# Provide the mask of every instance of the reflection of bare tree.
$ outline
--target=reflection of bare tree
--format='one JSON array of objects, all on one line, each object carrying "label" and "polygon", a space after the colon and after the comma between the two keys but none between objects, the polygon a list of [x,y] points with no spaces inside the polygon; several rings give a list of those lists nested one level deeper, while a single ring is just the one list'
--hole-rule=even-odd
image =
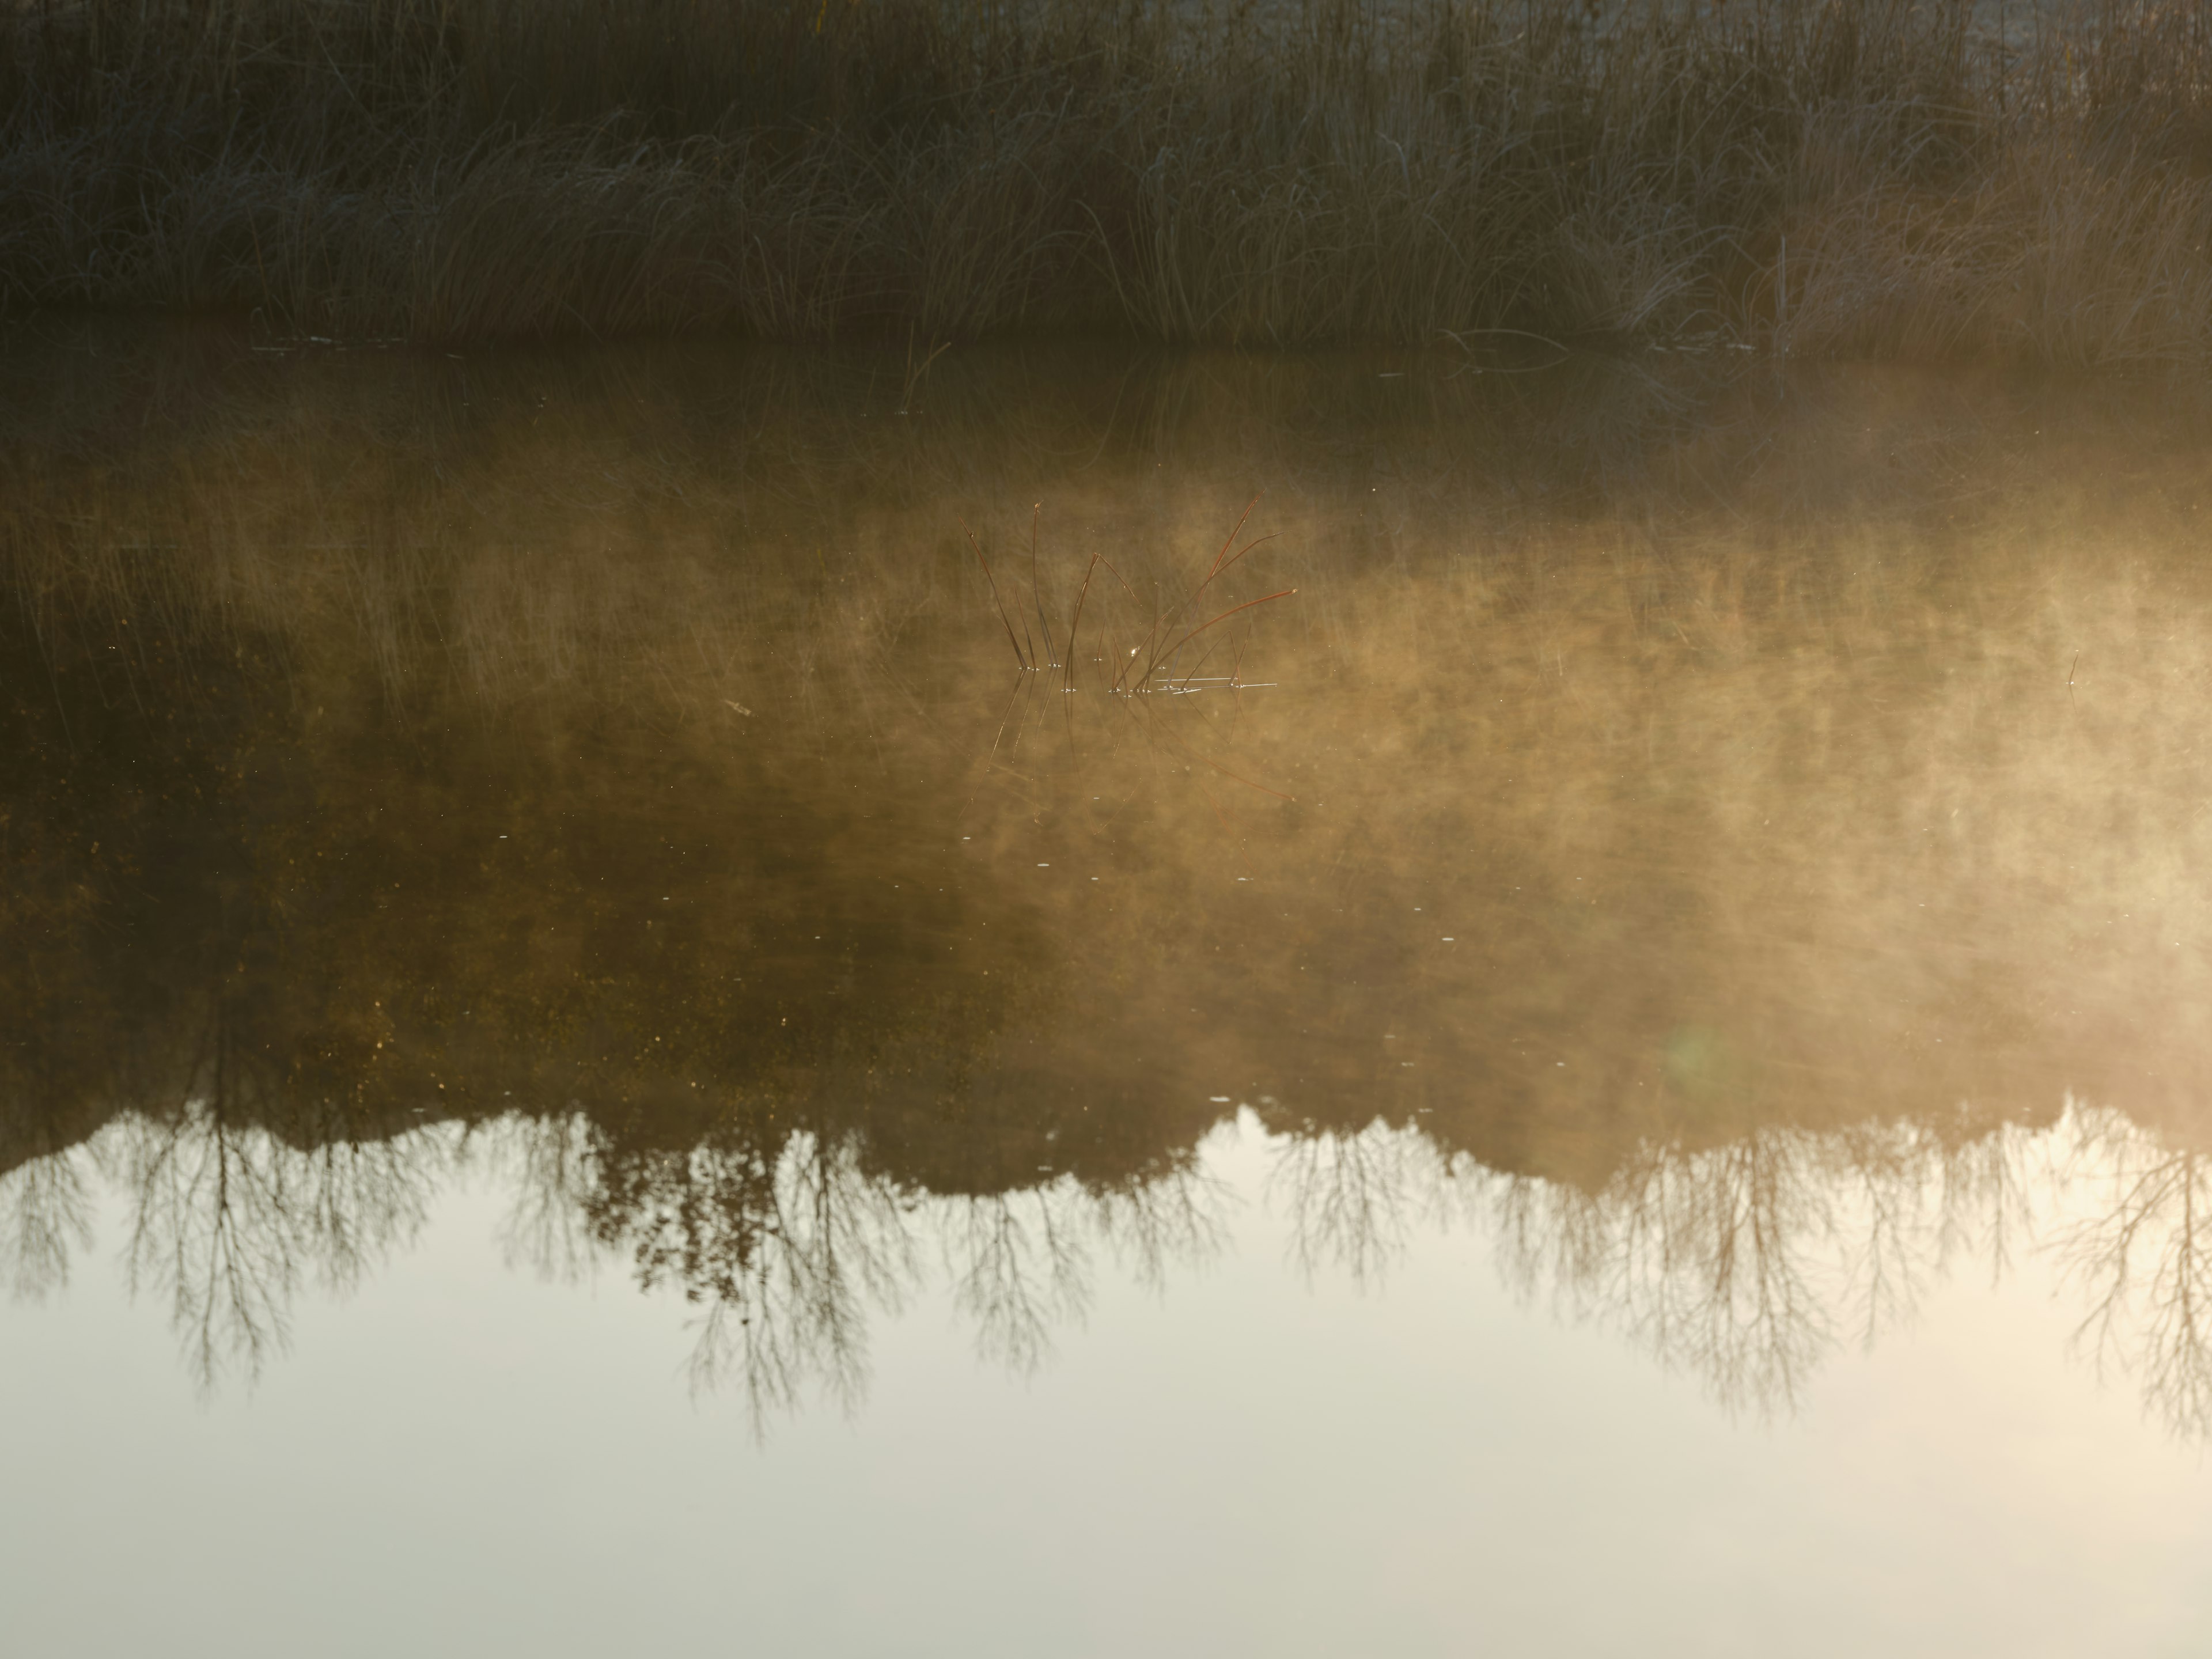
[{"label": "reflection of bare tree", "polygon": [[[957,1310],[973,1322],[982,1354],[1018,1370],[1036,1366],[1048,1354],[1054,1326],[1082,1316],[1090,1304],[1093,1249],[1101,1242],[1128,1261],[1141,1281],[1161,1283],[1170,1262],[1200,1259],[1218,1249],[1224,1236],[1222,1188],[1188,1159],[1166,1159],[1142,1176],[1093,1188],[1065,1178],[1024,1189],[932,1196],[877,1170],[855,1135],[778,1132],[768,1110],[733,1112],[690,1147],[623,1146],[587,1119],[514,1125],[526,1190],[505,1227],[511,1250],[557,1272],[592,1247],[628,1254],[642,1285],[671,1285],[702,1308],[691,1367],[696,1385],[741,1391],[759,1425],[818,1388],[853,1408],[868,1381],[867,1328],[872,1316],[896,1310],[921,1280],[925,1237],[933,1234]],[[589,1229],[585,1246],[562,1213],[571,1207]]]},{"label": "reflection of bare tree", "polygon": [[1049,1352],[1051,1328],[1058,1322],[1080,1320],[1090,1304],[1089,1255],[1079,1216],[1072,1212],[1058,1185],[1021,1193],[971,1196],[950,1201],[944,1216],[945,1247],[957,1306],[976,1322],[978,1346],[985,1355],[1018,1370],[1034,1370]]},{"label": "reflection of bare tree", "polygon": [[2027,1176],[2043,1152],[2044,1139],[2018,1122],[2002,1121],[1981,1133],[1923,1141],[1934,1148],[1940,1189],[1936,1249],[1945,1261],[1966,1253],[1986,1254],[1992,1286],[1999,1282],[2014,1264],[2016,1252],[2035,1247],[2033,1198]]},{"label": "reflection of bare tree", "polygon": [[1019,1371],[1032,1370],[1048,1358],[1054,1326],[1081,1320],[1090,1309],[1091,1243],[1101,1240],[1127,1258],[1139,1282],[1162,1287],[1170,1264],[1191,1265],[1217,1254],[1226,1240],[1225,1188],[1188,1161],[1171,1159],[1139,1179],[1093,1190],[1066,1179],[1024,1191],[943,1200],[934,1207],[957,1309],[975,1321],[978,1349],[986,1357]]},{"label": "reflection of bare tree", "polygon": [[1206,1172],[1194,1158],[1179,1158],[1115,1186],[1087,1190],[1097,1233],[1130,1268],[1139,1283],[1156,1291],[1164,1289],[1170,1266],[1192,1267],[1219,1256],[1228,1243],[1227,1211],[1232,1199],[1227,1184]]},{"label": "reflection of bare tree", "polygon": [[79,1159],[65,1152],[28,1160],[0,1177],[0,1276],[16,1297],[35,1299],[66,1282],[71,1243],[83,1249],[90,1241],[89,1201]]},{"label": "reflection of bare tree", "polygon": [[1912,1120],[1864,1122],[1824,1138],[1832,1223],[1846,1276],[1839,1300],[1841,1324],[1869,1348],[1887,1328],[1910,1322],[1923,1297],[1962,1255],[1987,1255],[1993,1284],[2001,1279],[2013,1261],[2015,1243],[2032,1243],[2031,1201],[2026,1182],[2032,1138],[2016,1124],[1979,1120],[1963,1106],[1951,1135],[1941,1126]]},{"label": "reflection of bare tree", "polygon": [[2073,1138],[2061,1170],[2062,1178],[2109,1192],[2110,1198],[2062,1233],[2057,1244],[2062,1266],[2090,1295],[2090,1307],[2076,1334],[2101,1364],[2112,1359],[2138,1374],[2148,1408],[2178,1435],[2196,1439],[2212,1432],[2212,1161],[2198,1152],[2169,1150],[2116,1112],[2077,1110],[2069,1115]]},{"label": "reflection of bare tree", "polygon": [[1277,1145],[1268,1179],[1269,1196],[1285,1202],[1291,1222],[1291,1258],[1309,1277],[1323,1266],[1334,1266],[1361,1283],[1376,1279],[1402,1252],[1425,1195],[1434,1195],[1443,1173],[1427,1139],[1376,1121],[1353,1134],[1326,1131],[1287,1136]]},{"label": "reflection of bare tree", "polygon": [[1986,1249],[1998,1273],[2028,1218],[2022,1171],[2030,1138],[2009,1127],[1949,1140],[1923,1123],[1870,1121],[1831,1135],[1772,1127],[1710,1149],[1650,1144],[1595,1192],[1462,1165],[1458,1172],[1494,1234],[1507,1278],[1530,1297],[1548,1290],[1571,1312],[1613,1325],[1665,1363],[1697,1375],[1724,1404],[1765,1412],[1790,1408],[1838,1337],[1848,1332],[1864,1343],[1912,1316],[1927,1289],[1962,1251]]},{"label": "reflection of bare tree", "polygon": [[1161,1283],[1170,1262],[1200,1259],[1218,1249],[1224,1236],[1221,1188],[1189,1162],[1169,1160],[1145,1177],[1091,1189],[1066,1178],[1031,1188],[931,1197],[875,1171],[854,1138],[817,1133],[780,1137],[738,1115],[689,1149],[620,1147],[587,1121],[518,1126],[525,1176],[538,1185],[520,1200],[506,1231],[512,1247],[544,1267],[574,1260],[577,1245],[557,1213],[572,1203],[586,1219],[594,1245],[629,1254],[643,1285],[671,1285],[702,1307],[691,1367],[696,1385],[741,1391],[759,1425],[819,1388],[852,1409],[866,1388],[868,1322],[898,1309],[921,1280],[924,1236],[933,1233],[957,1310],[973,1322],[981,1353],[1019,1370],[1037,1365],[1049,1353],[1053,1328],[1087,1311],[1095,1245],[1103,1242],[1129,1261],[1141,1281]]},{"label": "reflection of bare tree", "polygon": [[514,1179],[515,1200],[500,1230],[508,1263],[528,1263],[544,1277],[566,1280],[580,1279],[599,1250],[587,1223],[586,1206],[597,1173],[591,1121],[578,1110],[539,1116],[515,1115],[504,1121],[492,1138],[493,1157],[509,1164]]},{"label": "reflection of bare tree", "polygon": [[1787,1131],[1770,1130],[1699,1155],[1647,1162],[1626,1208],[1632,1219],[1620,1268],[1641,1304],[1631,1328],[1660,1354],[1696,1368],[1723,1400],[1768,1406],[1794,1402],[1827,1339],[1828,1320],[1807,1259],[1807,1239],[1828,1215],[1808,1138]]},{"label": "reflection of bare tree", "polygon": [[1488,1206],[1508,1279],[1532,1296],[1547,1284],[1574,1312],[1613,1322],[1662,1361],[1695,1372],[1727,1403],[1770,1410],[1793,1403],[1831,1339],[1832,1321],[1807,1248],[1826,1227],[1830,1213],[1817,1139],[1792,1131],[1773,1129],[1703,1152],[1652,1146],[1595,1194],[1516,1176],[1486,1177]]},{"label": "reflection of bare tree", "polygon": [[1838,1302],[1838,1324],[1869,1349],[1884,1330],[1910,1322],[1942,1260],[1930,1222],[1929,1143],[1914,1125],[1871,1121],[1846,1129],[1828,1141],[1823,1156],[1832,1170],[1827,1212],[1843,1249],[1846,1279]]},{"label": "reflection of bare tree", "polygon": [[[2138,1376],[2151,1409],[2180,1435],[2212,1435],[2212,1158],[2166,1146],[2118,1114],[2074,1109],[2052,1132],[1961,1114],[1955,1121],[1871,1121],[1830,1133],[1771,1127],[1714,1146],[1645,1142],[1601,1185],[1589,1188],[1440,1156],[1425,1133],[1373,1122],[1358,1133],[1287,1133],[1273,1143],[1268,1189],[1287,1205],[1296,1263],[1370,1280],[1387,1269],[1425,1215],[1465,1214],[1487,1231],[1509,1283],[1617,1331],[1735,1407],[1789,1409],[1839,1340],[1869,1341],[1913,1312],[1958,1258],[1984,1254],[1996,1275],[2057,1215],[2057,1261],[2091,1295],[2082,1343]],[[734,1111],[695,1139],[627,1144],[583,1113],[504,1120],[487,1139],[520,1190],[502,1231],[511,1256],[568,1274],[608,1249],[629,1255],[642,1284],[676,1287],[701,1309],[692,1372],[698,1385],[740,1389],[760,1424],[819,1388],[854,1407],[866,1386],[868,1325],[911,1296],[933,1256],[986,1357],[1020,1370],[1042,1362],[1057,1325],[1085,1314],[1102,1243],[1149,1283],[1223,1248],[1230,1194],[1195,1154],[1169,1156],[1124,1179],[1088,1186],[1065,1174],[1030,1188],[933,1194],[880,1170],[858,1133],[789,1132],[768,1109]],[[457,1165],[471,1137],[443,1127],[380,1139],[329,1106],[286,1109],[275,1128],[231,1099],[200,1096],[168,1112],[119,1119],[82,1155],[26,1160],[0,1182],[0,1265],[22,1292],[58,1284],[88,1221],[88,1170],[102,1169],[126,1188],[130,1282],[167,1299],[192,1367],[204,1382],[234,1365],[250,1371],[285,1341],[291,1300],[308,1281],[342,1291],[422,1223],[432,1182]]]},{"label": "reflection of bare tree", "polygon": [[601,1243],[630,1249],[641,1285],[673,1285],[704,1310],[691,1364],[696,1385],[741,1387],[757,1419],[793,1405],[817,1380],[850,1407],[866,1389],[866,1321],[871,1307],[896,1306],[913,1275],[914,1249],[906,1212],[894,1188],[863,1172],[849,1144],[809,1134],[781,1141],[745,1135],[733,1127],[687,1149],[617,1152],[604,1144],[594,1149],[598,1182],[587,1193],[583,1208]]},{"label": "reflection of bare tree", "polygon": [[168,1301],[192,1369],[205,1385],[234,1363],[252,1372],[287,1340],[290,1301],[305,1279],[341,1291],[420,1225],[440,1146],[425,1134],[393,1140],[358,1140],[330,1135],[303,1152],[217,1103],[202,1099],[161,1118],[139,1117],[120,1121],[99,1151],[124,1179],[132,1206],[126,1261],[131,1290],[155,1288]]},{"label": "reflection of bare tree", "polygon": [[[1547,1292],[1576,1316],[1603,1319],[1662,1360],[1698,1375],[1725,1401],[1768,1409],[1790,1406],[1833,1340],[1838,1285],[1857,1282],[1870,1328],[1911,1301],[1922,1277],[1914,1214],[1923,1176],[1911,1152],[1872,1129],[1856,1141],[1776,1128],[1703,1151],[1650,1143],[1596,1190],[1488,1169],[1468,1159],[1443,1164],[1424,1136],[1376,1121],[1358,1133],[1286,1137],[1277,1148],[1269,1187],[1288,1200],[1294,1260],[1309,1273],[1327,1264],[1363,1280],[1378,1277],[1401,1252],[1419,1213],[1457,1203],[1492,1232],[1506,1279],[1531,1298]],[[1845,1209],[1863,1212],[1863,1237],[1852,1274],[1838,1273],[1822,1253]],[[1864,1197],[1848,1204],[1841,1189],[1855,1182]]]}]

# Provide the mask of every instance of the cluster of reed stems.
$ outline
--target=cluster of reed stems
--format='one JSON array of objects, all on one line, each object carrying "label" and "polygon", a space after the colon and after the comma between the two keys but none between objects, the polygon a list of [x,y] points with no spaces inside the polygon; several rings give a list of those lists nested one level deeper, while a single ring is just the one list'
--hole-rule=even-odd
[{"label": "cluster of reed stems", "polygon": [[[1223,581],[1255,550],[1276,539],[1273,533],[1246,535],[1257,498],[1247,505],[1201,573],[1187,578],[1142,571],[1134,583],[1102,552],[1087,559],[1069,604],[1048,594],[1039,566],[1037,538],[1042,507],[1032,514],[1026,594],[1012,582],[1003,588],[981,544],[970,530],[966,538],[984,578],[1020,676],[1002,712],[990,757],[1018,749],[1025,728],[1051,722],[1038,693],[1048,690],[1069,737],[1074,736],[1074,714],[1067,699],[1084,693],[1102,696],[1134,716],[1150,698],[1180,699],[1209,691],[1234,694],[1248,688],[1243,668],[1255,611],[1297,593],[1295,586],[1239,598]],[[1243,775],[1188,741],[1148,710],[1135,725],[1156,754],[1287,802],[1296,797]],[[1204,673],[1224,651],[1227,673]],[[1202,781],[1199,786],[1220,814],[1220,805]]]},{"label": "cluster of reed stems", "polygon": [[[1155,593],[1139,644],[1094,655],[1094,661],[1114,671],[1099,678],[1108,696],[1146,696],[1162,680],[1169,690],[1188,690],[1211,658],[1210,651],[1188,670],[1174,667],[1186,648],[1218,626],[1257,607],[1296,593],[1291,587],[1233,603],[1202,622],[1195,620],[1215,582],[1260,546],[1275,538],[1272,534],[1253,536],[1238,546],[1257,499],[1242,513],[1203,574],[1178,601],[1165,603]],[[982,546],[969,531],[968,540],[984,576],[1018,668],[1026,674],[1049,668],[1059,672],[1064,690],[1076,690],[1077,643],[1094,582],[1102,567],[1136,610],[1146,611],[1148,603],[1103,554],[1093,555],[1085,567],[1062,634],[1055,634],[1038,572],[1036,538],[1042,508],[1033,511],[1030,553],[1030,590],[1018,634]],[[1045,641],[1042,654],[1027,623],[1033,611]]]},{"label": "cluster of reed stems", "polygon": [[2212,21],[2201,5],[1985,6],[1918,0],[16,0],[0,14],[0,304],[215,309],[256,314],[275,335],[432,340],[721,330],[793,339],[886,331],[939,339],[1073,330],[1186,343],[1484,343],[1515,337],[2093,365],[2199,360],[2212,350]]}]

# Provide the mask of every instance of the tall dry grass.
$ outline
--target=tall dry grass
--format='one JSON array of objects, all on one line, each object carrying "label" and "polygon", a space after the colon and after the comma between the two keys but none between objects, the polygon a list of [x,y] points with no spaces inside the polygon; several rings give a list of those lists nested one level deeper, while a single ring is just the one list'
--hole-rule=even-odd
[{"label": "tall dry grass", "polygon": [[1995,32],[1960,5],[1754,0],[1619,6],[1527,0],[17,0],[0,19],[0,297],[7,305],[222,308],[254,313],[273,333],[440,340],[720,329],[781,337],[1084,330],[1171,341],[1285,344],[1364,338],[1491,350],[1514,336],[1749,346],[1813,355],[1967,357],[2086,366],[2201,359],[2211,347],[2212,33],[2202,6],[2111,5]]}]

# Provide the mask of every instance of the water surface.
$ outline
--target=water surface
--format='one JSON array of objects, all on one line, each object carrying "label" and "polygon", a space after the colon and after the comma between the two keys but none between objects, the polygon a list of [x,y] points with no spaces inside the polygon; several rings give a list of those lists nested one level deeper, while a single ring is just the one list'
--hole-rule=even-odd
[{"label": "water surface", "polygon": [[2199,499],[2212,433],[2194,393],[1664,357],[1480,374],[1416,357],[1139,357],[1076,349],[805,356],[696,345],[494,356],[257,353],[223,332],[99,326],[6,341],[0,1205],[9,1613],[38,1653],[574,1650],[705,1642],[816,1653],[2194,1651],[2212,1627],[2201,1444],[2211,1419],[2206,760],[2196,718],[2212,660]]}]

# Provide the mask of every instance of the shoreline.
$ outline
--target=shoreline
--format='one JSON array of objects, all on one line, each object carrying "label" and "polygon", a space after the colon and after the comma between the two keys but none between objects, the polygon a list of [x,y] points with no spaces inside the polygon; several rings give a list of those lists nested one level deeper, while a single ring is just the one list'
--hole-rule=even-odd
[{"label": "shoreline", "polygon": [[2212,22],[2181,8],[2104,6],[2043,27],[2027,45],[1980,27],[1970,9],[1903,3],[1837,9],[1779,0],[1599,14],[1554,4],[1372,6],[1314,0],[1261,27],[1242,9],[752,0],[711,12],[670,0],[512,7],[500,0],[238,0],[211,11],[99,0],[0,20],[0,308],[121,308],[243,315],[273,338],[433,343],[726,333],[773,340],[909,339],[924,354],[945,342],[1075,333],[1174,346],[1440,345],[1510,338],[1850,360],[1981,363],[2102,370],[2212,359]]}]

